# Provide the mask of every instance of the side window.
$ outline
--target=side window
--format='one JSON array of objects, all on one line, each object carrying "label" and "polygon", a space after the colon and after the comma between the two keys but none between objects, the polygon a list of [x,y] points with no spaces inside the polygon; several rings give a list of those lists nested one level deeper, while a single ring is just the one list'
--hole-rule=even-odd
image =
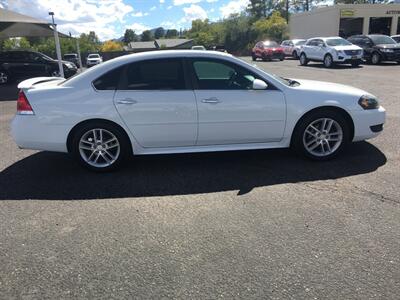
[{"label": "side window", "polygon": [[257,77],[253,73],[246,69],[232,64],[213,60],[196,60],[192,64],[198,89],[219,90],[247,90],[252,89],[253,82]]},{"label": "side window", "polygon": [[122,66],[110,71],[93,81],[93,86],[98,90],[113,90],[117,89],[118,84],[121,78],[122,72],[124,68],[124,66]]},{"label": "side window", "polygon": [[157,59],[153,60],[148,60],[130,64],[127,68],[126,73],[125,83],[121,88],[125,90],[182,90],[186,89],[183,68],[181,59]]},{"label": "side window", "polygon": [[308,40],[306,43],[307,46],[313,46],[314,44],[314,40]]}]

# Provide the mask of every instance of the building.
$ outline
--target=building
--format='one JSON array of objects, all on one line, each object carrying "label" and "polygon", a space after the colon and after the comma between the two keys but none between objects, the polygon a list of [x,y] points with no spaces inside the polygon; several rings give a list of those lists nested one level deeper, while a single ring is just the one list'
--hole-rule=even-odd
[{"label": "building", "polygon": [[337,5],[317,8],[311,11],[302,13],[294,14],[290,16],[289,24],[290,34],[291,38],[308,38],[320,36],[339,36],[346,37],[356,34],[382,34],[391,35],[400,34],[400,4],[344,4],[342,5]]},{"label": "building", "polygon": [[138,42],[131,42],[126,49],[128,51],[139,52],[156,50],[163,49],[190,49],[193,45],[193,40],[191,39],[158,39],[154,41]]}]

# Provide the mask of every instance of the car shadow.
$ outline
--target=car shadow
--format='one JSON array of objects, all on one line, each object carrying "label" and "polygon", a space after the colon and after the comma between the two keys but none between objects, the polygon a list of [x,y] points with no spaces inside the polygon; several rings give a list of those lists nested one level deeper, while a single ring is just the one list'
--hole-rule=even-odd
[{"label": "car shadow", "polygon": [[[362,69],[364,65],[360,65],[356,67],[353,67],[349,64],[335,64],[331,67],[330,68],[326,68],[323,63],[317,63],[319,62],[314,63],[310,63],[310,61],[308,64],[303,67],[319,68],[322,69],[327,69],[327,70],[331,69],[338,70],[357,69]],[[299,62],[299,66],[301,66],[300,64]]]},{"label": "car shadow", "polygon": [[123,169],[109,173],[94,173],[87,171],[74,163],[68,155],[58,153],[40,152],[19,161],[0,172],[0,200],[46,199],[57,200],[98,199],[113,198],[140,197],[197,194],[238,190],[239,195],[250,192],[254,188],[289,183],[306,182],[320,180],[334,179],[372,172],[386,163],[386,156],[373,145],[366,142],[354,143],[342,156],[334,160],[325,162],[315,162],[296,157],[288,149],[278,150],[244,151],[212,153],[146,156],[139,156],[129,161]]}]

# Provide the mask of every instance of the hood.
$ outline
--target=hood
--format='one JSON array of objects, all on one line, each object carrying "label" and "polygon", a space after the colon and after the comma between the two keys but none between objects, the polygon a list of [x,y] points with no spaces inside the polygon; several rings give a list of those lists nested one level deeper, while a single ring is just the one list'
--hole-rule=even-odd
[{"label": "hood", "polygon": [[325,92],[329,93],[331,92],[344,94],[348,95],[352,95],[357,97],[361,97],[363,95],[369,94],[369,93],[363,90],[353,87],[346,85],[328,82],[309,80],[297,79],[293,79],[296,81],[300,83],[301,84],[295,88],[300,89],[311,91]]},{"label": "hood", "polygon": [[330,48],[332,48],[339,51],[342,50],[361,50],[363,49],[358,46],[354,45],[345,45],[341,46],[334,46]]},{"label": "hood", "polygon": [[399,43],[397,44],[380,44],[376,45],[377,48],[384,49],[400,49],[400,45]]}]

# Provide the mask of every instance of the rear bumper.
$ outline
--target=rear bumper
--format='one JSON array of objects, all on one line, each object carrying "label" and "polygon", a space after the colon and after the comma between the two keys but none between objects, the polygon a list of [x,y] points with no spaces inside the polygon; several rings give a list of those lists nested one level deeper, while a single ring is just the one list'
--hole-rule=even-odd
[{"label": "rear bumper", "polygon": [[68,126],[62,125],[50,125],[41,123],[35,115],[16,115],[11,122],[11,135],[19,148],[28,149],[62,152],[67,152],[66,140],[70,129]]},{"label": "rear bumper", "polygon": [[352,115],[354,123],[354,136],[353,141],[360,141],[376,137],[381,133],[383,129],[383,125],[386,119],[386,111],[382,106],[378,108],[380,109],[368,110],[352,111]]}]

